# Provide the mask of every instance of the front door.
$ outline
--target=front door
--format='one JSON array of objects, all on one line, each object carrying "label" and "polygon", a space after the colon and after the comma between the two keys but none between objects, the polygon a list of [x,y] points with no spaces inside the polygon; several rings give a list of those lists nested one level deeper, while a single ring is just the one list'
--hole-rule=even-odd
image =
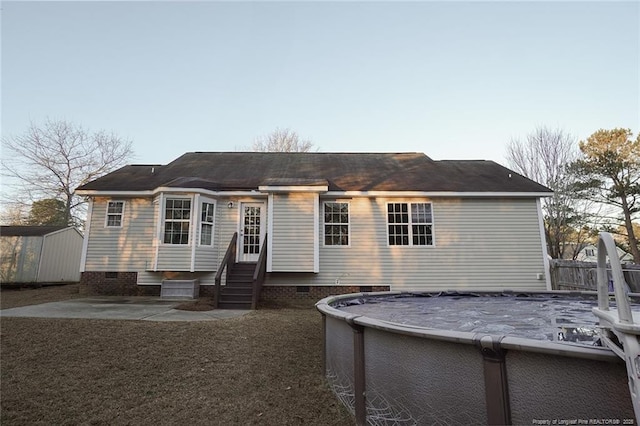
[{"label": "front door", "polygon": [[263,216],[265,211],[265,203],[261,202],[253,203],[241,203],[241,214],[239,246],[239,262],[254,262],[258,260],[265,229],[264,226]]}]

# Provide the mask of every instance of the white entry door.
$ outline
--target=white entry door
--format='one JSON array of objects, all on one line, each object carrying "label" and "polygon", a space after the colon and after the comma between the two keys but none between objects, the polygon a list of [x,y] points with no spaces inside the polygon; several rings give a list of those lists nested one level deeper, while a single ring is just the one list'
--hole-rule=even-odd
[{"label": "white entry door", "polygon": [[265,231],[265,226],[263,218],[265,211],[265,203],[261,202],[241,203],[241,217],[239,243],[239,262],[254,262],[258,260]]}]

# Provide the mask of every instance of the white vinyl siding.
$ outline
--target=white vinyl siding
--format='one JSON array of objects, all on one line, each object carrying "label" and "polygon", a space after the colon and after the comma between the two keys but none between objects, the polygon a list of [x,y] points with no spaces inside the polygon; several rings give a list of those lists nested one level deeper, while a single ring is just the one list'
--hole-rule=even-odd
[{"label": "white vinyl siding", "polygon": [[160,271],[191,271],[191,265],[192,251],[190,246],[182,245],[161,244],[158,249],[158,257],[156,269]]},{"label": "white vinyl siding", "polygon": [[[161,195],[153,198],[127,199],[123,219],[123,229],[115,228],[104,228],[104,222],[108,199],[94,199],[91,215],[90,238],[87,243],[86,271],[117,271],[121,272],[134,271],[176,271],[180,272],[197,271],[216,271],[224,255],[233,234],[238,228],[238,208],[241,201],[252,202],[250,198],[234,199],[232,208],[228,208],[229,198],[215,200],[213,237],[211,246],[202,246],[196,245],[194,254],[192,244],[184,245],[163,244],[164,233],[162,220],[164,208]],[[190,237],[190,242],[199,241],[200,237],[199,233]],[[200,202],[211,202],[205,198],[200,198]],[[199,229],[199,223],[191,228]],[[256,201],[266,201],[265,197]]]},{"label": "white vinyl siding", "polygon": [[271,255],[271,272],[313,272],[317,270],[317,266],[315,262],[315,256],[318,245],[316,228],[319,226],[317,222],[319,207],[318,195],[313,193],[293,193],[291,194],[274,194],[272,198],[272,208],[273,214],[271,226],[272,231],[268,237],[272,239],[270,257]]},{"label": "white vinyl siding", "polygon": [[143,270],[152,267],[153,258],[155,251],[156,214],[157,210],[151,198],[139,198],[127,200],[127,206],[123,214],[123,228],[117,228],[103,227],[104,223],[108,200],[98,198],[94,200],[90,219],[90,235],[84,237],[88,238],[85,268],[86,271],[117,271],[122,272]]},{"label": "white vinyl siding", "polygon": [[159,238],[157,261],[155,269],[159,271],[192,271],[192,264],[193,250],[191,246],[191,242],[195,241],[191,233],[193,229],[192,222],[192,214],[193,200],[191,195],[182,195],[164,195],[158,203],[159,207],[159,213],[162,218],[161,227],[161,234]]},{"label": "white vinyl siding", "polygon": [[215,272],[196,272],[192,273],[188,272],[181,272],[176,274],[175,272],[168,273],[164,272],[140,271],[137,275],[137,285],[161,285],[163,279],[175,279],[194,280],[198,280],[200,286],[206,286],[215,285]]},{"label": "white vinyl siding", "polygon": [[[435,291],[440,290],[498,290],[506,288],[517,290],[546,290],[546,281],[537,279],[537,274],[545,273],[542,255],[542,247],[535,199],[373,199],[361,197],[350,201],[350,248],[320,246],[320,274],[286,274],[271,274],[266,285],[336,285],[336,280],[344,286],[369,286],[388,285],[393,290]],[[387,204],[397,202],[419,203],[430,202],[438,244],[426,250],[419,246],[389,246],[387,231]]]}]

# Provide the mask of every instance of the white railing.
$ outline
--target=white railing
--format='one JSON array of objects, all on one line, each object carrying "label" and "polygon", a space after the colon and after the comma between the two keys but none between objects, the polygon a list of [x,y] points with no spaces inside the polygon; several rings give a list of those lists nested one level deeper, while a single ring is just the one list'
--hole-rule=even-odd
[{"label": "white railing", "polygon": [[[625,361],[628,375],[628,382],[636,419],[640,424],[640,314],[636,314],[636,322],[632,312],[627,291],[628,286],[625,281],[620,261],[617,256],[616,248],[612,235],[603,231],[599,236],[598,247],[597,277],[598,307],[593,309],[593,313],[599,318],[599,332],[602,342],[621,358]],[[610,309],[607,269],[607,256],[609,259],[612,276],[616,306],[616,311]]]}]

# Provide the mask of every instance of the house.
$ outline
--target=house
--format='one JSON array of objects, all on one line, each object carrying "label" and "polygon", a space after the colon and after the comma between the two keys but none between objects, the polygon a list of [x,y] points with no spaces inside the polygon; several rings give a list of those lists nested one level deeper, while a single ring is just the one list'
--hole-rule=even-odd
[{"label": "house", "polygon": [[75,282],[80,281],[80,265],[83,242],[83,236],[76,228],[64,226],[0,226],[0,278],[3,283],[42,283]]},{"label": "house", "polygon": [[318,298],[329,294],[373,290],[550,290],[540,202],[540,198],[551,195],[550,190],[492,161],[435,161],[421,153],[308,153],[188,152],[167,165],[129,165],[77,188],[77,193],[90,198],[82,263],[82,282],[95,294],[158,294],[178,282],[197,283],[200,295],[216,294],[216,277],[228,264],[226,280],[230,283],[264,276],[263,299],[307,297]]},{"label": "house", "polygon": [[[586,262],[597,262],[598,250],[597,246],[592,244],[588,244],[578,252],[576,259],[577,261]],[[621,263],[633,263],[633,256],[623,250],[619,247],[616,247],[617,254],[619,259]]]}]

